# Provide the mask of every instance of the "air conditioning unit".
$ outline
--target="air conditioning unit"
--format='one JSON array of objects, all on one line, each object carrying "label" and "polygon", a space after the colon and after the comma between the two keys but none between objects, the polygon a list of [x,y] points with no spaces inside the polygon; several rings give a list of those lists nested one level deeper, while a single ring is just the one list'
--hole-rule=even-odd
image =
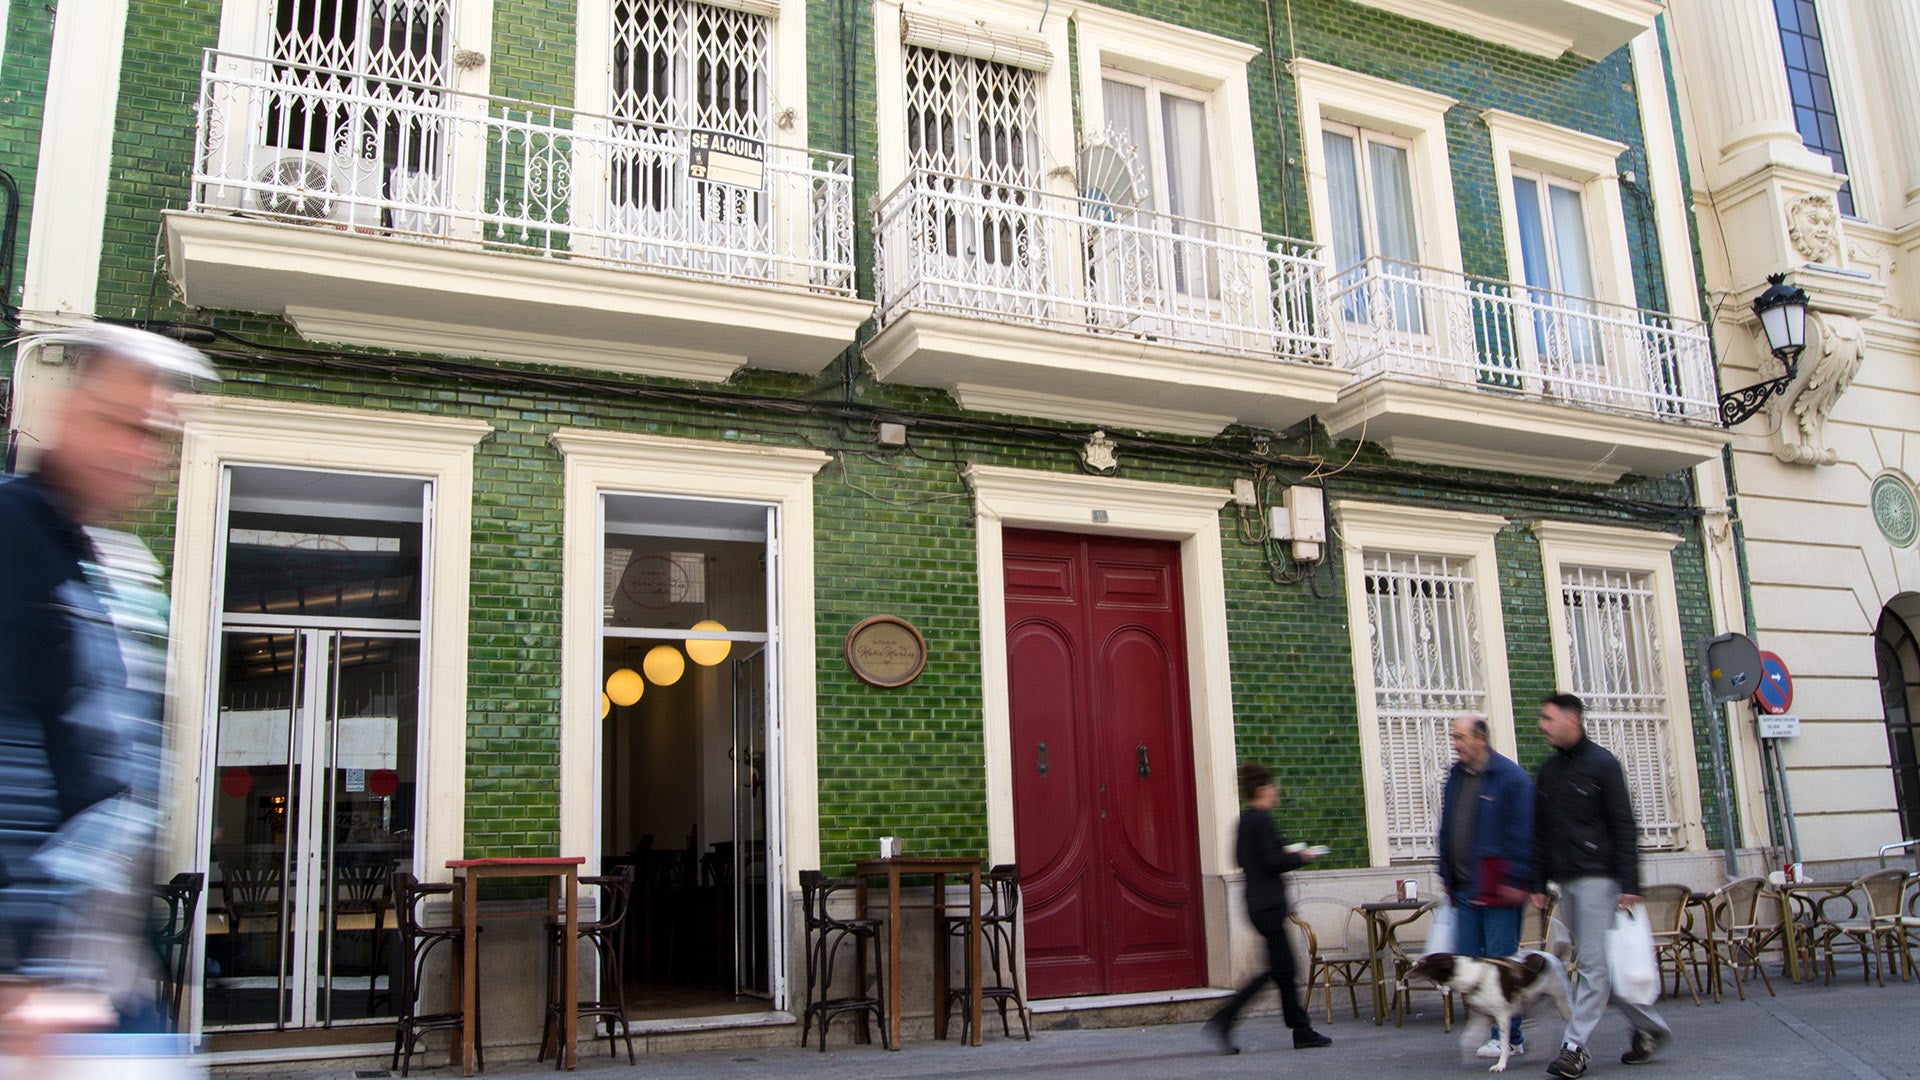
[{"label": "air conditioning unit", "polygon": [[250,167],[255,187],[244,191],[241,208],[288,219],[329,222],[374,230],[380,226],[380,182],[378,165],[355,158],[343,159],[322,153],[296,150],[269,149],[255,155]]},{"label": "air conditioning unit", "polygon": [[449,233],[450,216],[445,210],[447,198],[441,177],[433,172],[396,167],[389,172],[388,190],[392,205],[389,224],[395,232],[421,236],[444,237]]}]

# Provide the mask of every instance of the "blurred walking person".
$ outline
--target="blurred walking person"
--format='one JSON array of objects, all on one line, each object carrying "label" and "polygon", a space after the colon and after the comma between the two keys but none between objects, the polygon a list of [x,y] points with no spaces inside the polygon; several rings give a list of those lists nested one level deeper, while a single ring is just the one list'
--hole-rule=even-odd
[{"label": "blurred walking person", "polygon": [[0,482],[0,1028],[15,1037],[75,1030],[158,1031],[162,1026],[151,992],[151,948],[144,938],[151,904],[152,856],[158,832],[166,605],[159,565],[134,536],[108,529],[150,492],[172,425],[170,395],[190,380],[217,378],[201,353],[178,342],[129,328],[102,325],[28,339],[22,345],[64,346],[74,365],[73,382],[56,407],[57,433],[33,474]]},{"label": "blurred walking person", "polygon": [[1240,1052],[1231,1037],[1240,1012],[1270,979],[1274,983],[1281,1000],[1283,1020],[1291,1030],[1295,1049],[1330,1046],[1331,1038],[1314,1030],[1300,1001],[1297,983],[1297,964],[1286,930],[1289,912],[1285,874],[1318,857],[1314,851],[1283,843],[1271,815],[1279,795],[1269,770],[1256,763],[1244,763],[1239,769],[1239,785],[1245,806],[1239,820],[1236,848],[1237,859],[1244,872],[1244,892],[1250,921],[1266,940],[1270,968],[1249,981],[1204,1025],[1207,1032],[1227,1055]]},{"label": "blurred walking person", "polygon": [[1532,865],[1534,905],[1546,909],[1548,882],[1561,884],[1561,912],[1575,943],[1577,965],[1571,998],[1572,1017],[1566,1026],[1561,1049],[1546,1071],[1551,1077],[1576,1078],[1584,1075],[1590,1062],[1589,1041],[1610,998],[1632,1026],[1631,1043],[1620,1059],[1624,1064],[1644,1064],[1672,1040],[1672,1031],[1656,1010],[1612,997],[1605,939],[1615,911],[1639,903],[1638,833],[1624,774],[1617,758],[1585,736],[1583,701],[1573,694],[1559,693],[1542,700],[1538,726],[1554,752],[1538,768]]}]

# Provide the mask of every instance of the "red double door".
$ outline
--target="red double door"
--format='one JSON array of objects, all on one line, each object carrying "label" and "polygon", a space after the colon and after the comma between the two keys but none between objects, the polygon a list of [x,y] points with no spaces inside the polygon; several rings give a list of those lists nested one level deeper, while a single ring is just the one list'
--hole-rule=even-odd
[{"label": "red double door", "polygon": [[1191,987],[1205,981],[1204,945],[1178,546],[1164,542],[1006,530],[1004,544],[1016,847],[1022,881],[1028,993],[1036,998]]}]

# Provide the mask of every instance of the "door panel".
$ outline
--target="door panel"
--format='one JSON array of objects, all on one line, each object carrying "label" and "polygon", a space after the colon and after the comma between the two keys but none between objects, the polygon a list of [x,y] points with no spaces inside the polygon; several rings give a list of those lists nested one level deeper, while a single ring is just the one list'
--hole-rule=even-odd
[{"label": "door panel", "polygon": [[1087,901],[1083,888],[1089,852],[1096,842],[1094,804],[1077,796],[1085,790],[1087,772],[1074,724],[1079,713],[1076,650],[1069,628],[1048,618],[1030,618],[1009,629],[1010,689],[1014,710],[1016,806],[1032,811],[1018,833],[1022,887],[1030,917],[1027,950],[1029,971],[1044,981],[1041,969],[1084,967],[1096,954],[1099,929],[1097,909]]},{"label": "door panel", "polygon": [[1016,838],[1026,903],[1028,978],[1035,997],[1195,986],[1203,976],[1204,939],[1201,920],[1177,546],[1165,543],[1008,530],[1005,536]]}]

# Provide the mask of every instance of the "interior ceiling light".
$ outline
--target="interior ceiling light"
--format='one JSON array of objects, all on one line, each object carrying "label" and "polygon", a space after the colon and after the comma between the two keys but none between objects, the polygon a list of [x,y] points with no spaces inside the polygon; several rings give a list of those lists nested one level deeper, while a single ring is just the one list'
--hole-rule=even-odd
[{"label": "interior ceiling light", "polygon": [[[729,656],[731,641],[706,639],[690,639],[685,642],[686,655],[698,665],[710,667],[718,664]],[[691,630],[718,633],[726,633],[726,627],[717,620],[707,619],[692,624]]]},{"label": "interior ceiling light", "polygon": [[631,706],[640,699],[644,691],[644,681],[639,673],[629,668],[623,668],[611,673],[606,682],[605,695],[613,703],[623,706]]},{"label": "interior ceiling light", "polygon": [[681,678],[685,670],[685,659],[677,648],[671,645],[659,645],[651,649],[643,659],[642,668],[648,680],[660,686],[671,686]]}]

